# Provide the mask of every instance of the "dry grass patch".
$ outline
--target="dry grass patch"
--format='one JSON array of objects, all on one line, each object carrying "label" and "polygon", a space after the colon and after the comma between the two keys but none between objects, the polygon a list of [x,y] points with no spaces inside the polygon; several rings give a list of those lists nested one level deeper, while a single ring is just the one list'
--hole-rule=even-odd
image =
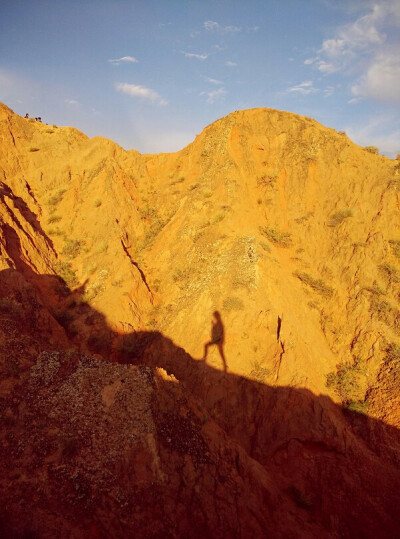
[{"label": "dry grass patch", "polygon": [[276,228],[270,228],[261,226],[259,229],[262,234],[270,241],[278,247],[288,248],[292,246],[292,241],[290,233],[281,231]]},{"label": "dry grass patch", "polygon": [[326,284],[323,280],[319,279],[315,279],[307,273],[301,272],[294,272],[293,275],[295,276],[308,286],[318,293],[325,297],[329,297],[333,295],[333,289]]},{"label": "dry grass patch", "polygon": [[389,244],[390,244],[392,250],[395,257],[400,259],[400,240],[389,240]]},{"label": "dry grass patch", "polygon": [[353,211],[350,209],[343,209],[334,213],[330,218],[327,224],[327,226],[331,227],[335,227],[342,223],[344,220],[348,218],[353,216]]}]

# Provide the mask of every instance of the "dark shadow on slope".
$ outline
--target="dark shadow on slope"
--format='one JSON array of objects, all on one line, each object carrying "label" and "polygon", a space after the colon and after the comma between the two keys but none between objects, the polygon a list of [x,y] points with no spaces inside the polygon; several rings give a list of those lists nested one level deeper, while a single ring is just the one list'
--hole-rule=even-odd
[{"label": "dark shadow on slope", "polygon": [[[20,197],[16,197],[10,187],[3,182],[0,182],[0,199],[4,201],[5,197],[9,198],[13,203],[14,206],[19,210],[22,215],[31,226],[36,231],[40,234],[48,246],[54,251],[53,241],[46,235],[37,217],[29,208],[25,201]],[[15,224],[15,226],[22,230],[22,227],[15,215],[10,213],[11,217]],[[28,191],[31,197],[36,201],[30,188],[28,183],[25,182]]]},{"label": "dark shadow on slope", "polygon": [[[89,348],[110,362],[162,368],[175,376],[190,398],[194,397],[205,410],[207,420],[215,422],[255,460],[261,464],[294,502],[300,510],[308,513],[311,520],[318,523],[326,530],[344,537],[395,537],[400,531],[397,515],[400,504],[400,434],[399,430],[371,417],[341,408],[327,396],[317,396],[303,388],[269,386],[226,371],[214,369],[204,361],[192,357],[182,348],[158,331],[140,331],[120,336],[108,326],[104,316],[77,298],[84,294],[84,286],[74,291],[69,291],[74,301],[69,309],[71,315],[81,321],[73,335],[73,344],[84,350]],[[24,309],[24,304],[17,292],[21,284],[13,269],[0,272],[0,301],[5,294]],[[34,282],[39,295],[55,284],[57,277],[50,275],[35,275]],[[70,333],[71,319],[58,317],[58,322]],[[23,325],[23,315],[3,312],[3,316],[13,317]],[[38,339],[45,329],[38,326],[30,329]],[[17,265],[29,277],[22,259]],[[13,258],[18,257],[18,249],[14,246]],[[160,443],[168,443],[160,437]]]}]

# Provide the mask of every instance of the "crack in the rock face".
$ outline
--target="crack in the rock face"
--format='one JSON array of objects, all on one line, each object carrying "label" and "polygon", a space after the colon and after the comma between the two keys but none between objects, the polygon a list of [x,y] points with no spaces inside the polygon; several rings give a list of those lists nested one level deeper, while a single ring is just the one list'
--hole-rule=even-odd
[{"label": "crack in the rock face", "polygon": [[129,259],[132,265],[136,267],[137,271],[138,270],[142,280],[148,291],[151,295],[151,301],[153,297],[153,293],[149,286],[147,282],[146,277],[143,271],[140,267],[137,262],[134,261],[127,248],[122,239],[121,240],[121,244],[124,251],[124,252]]}]

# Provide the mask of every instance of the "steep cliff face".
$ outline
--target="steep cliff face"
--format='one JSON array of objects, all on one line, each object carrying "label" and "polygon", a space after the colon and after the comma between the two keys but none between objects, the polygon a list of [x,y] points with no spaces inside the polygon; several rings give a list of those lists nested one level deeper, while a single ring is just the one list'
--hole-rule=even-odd
[{"label": "steep cliff face", "polygon": [[265,108],[235,112],[207,127],[190,146],[175,154],[141,155],[98,137],[90,139],[76,130],[30,122],[0,106],[0,333],[3,478],[0,485],[5,502],[1,522],[4,532],[52,537],[57,529],[74,537],[143,534],[147,536],[284,537],[373,537],[399,534],[396,509],[399,505],[400,233],[400,164],[354,145],[347,137],[306,118]]},{"label": "steep cliff face", "polygon": [[[173,220],[159,234],[146,262],[156,261],[149,271],[162,281],[163,303],[173,305],[172,313],[159,318],[163,331],[175,337],[196,357],[201,357],[201,346],[207,340],[210,315],[216,309],[222,311],[227,333],[226,347],[229,367],[247,376],[253,360],[272,372],[268,381],[281,384],[299,384],[320,391],[324,391],[326,375],[339,363],[367,360],[370,376],[374,376],[385,352],[378,350],[386,338],[389,343],[399,337],[397,296],[399,292],[398,277],[399,200],[397,163],[369,153],[351,143],[346,137],[305,118],[275,111],[256,110],[234,113],[207,128],[195,142],[176,157],[174,177],[186,178],[179,184],[158,178],[159,196],[153,203],[175,196],[181,202]],[[151,170],[163,170],[163,157],[151,158]],[[161,270],[166,263],[182,271],[172,276]],[[388,316],[385,320],[379,309],[382,300],[390,304]],[[182,331],[184,320],[190,320],[190,332]]]}]

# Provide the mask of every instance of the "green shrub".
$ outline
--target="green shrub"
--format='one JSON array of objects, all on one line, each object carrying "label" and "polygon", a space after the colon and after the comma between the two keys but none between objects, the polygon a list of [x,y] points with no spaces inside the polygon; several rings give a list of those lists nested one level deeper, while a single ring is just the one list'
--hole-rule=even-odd
[{"label": "green shrub", "polygon": [[349,410],[363,414],[365,414],[369,411],[370,403],[367,401],[363,401],[359,400],[361,401],[352,401],[348,403],[347,407]]},{"label": "green shrub", "polygon": [[387,278],[390,283],[396,283],[400,282],[400,272],[397,267],[387,263],[379,264],[378,268],[382,275],[383,275]]},{"label": "green shrub", "polygon": [[286,248],[292,246],[291,234],[287,232],[283,232],[275,228],[269,228],[261,226],[260,225],[259,229],[262,234],[270,241],[277,246]]},{"label": "green shrub", "polygon": [[188,273],[188,271],[187,269],[183,270],[178,269],[176,270],[175,270],[172,276],[172,278],[174,282],[178,282],[183,280],[187,277]]},{"label": "green shrub", "polygon": [[314,212],[308,212],[308,213],[300,217],[295,219],[295,222],[298,224],[302,224],[308,221],[309,218],[314,216]]},{"label": "green shrub", "polygon": [[267,368],[263,367],[261,363],[255,360],[252,364],[252,369],[250,372],[250,376],[256,380],[261,383],[264,383],[267,377],[270,375],[271,371]]},{"label": "green shrub", "polygon": [[154,207],[146,206],[146,207],[139,209],[139,211],[142,220],[147,220],[159,218],[156,210]]},{"label": "green shrub", "polygon": [[181,176],[179,177],[170,183],[171,186],[184,182],[185,178],[184,176]]},{"label": "green shrub", "polygon": [[390,188],[394,188],[392,189],[396,190],[400,189],[400,177],[394,177],[388,181],[387,187]]},{"label": "green shrub", "polygon": [[379,149],[377,147],[373,146],[367,146],[363,149],[370,153],[374,154],[379,155]]},{"label": "green shrub", "polygon": [[51,224],[59,222],[62,219],[61,216],[53,215],[51,215],[48,220],[48,224]]},{"label": "green shrub", "polygon": [[74,258],[78,256],[80,253],[84,245],[83,241],[71,239],[67,239],[63,249],[62,253],[70,258]]},{"label": "green shrub", "polygon": [[392,249],[393,253],[396,257],[400,259],[400,240],[389,240],[389,243]]},{"label": "green shrub", "polygon": [[146,232],[145,236],[143,240],[143,248],[150,247],[156,237],[162,229],[163,228],[165,223],[160,219],[158,218],[152,222],[150,227]]},{"label": "green shrub", "polygon": [[268,175],[264,175],[256,178],[257,187],[273,187],[276,182],[278,178],[278,174],[276,173],[272,173]]},{"label": "green shrub", "polygon": [[86,286],[86,289],[84,294],[83,297],[84,302],[89,303],[95,299],[98,295],[102,294],[105,290],[105,285],[101,282],[96,281],[96,282],[90,284]]},{"label": "green shrub", "polygon": [[55,268],[57,273],[63,280],[67,285],[67,286],[71,288],[77,285],[78,283],[75,273],[72,269],[70,265],[70,264],[64,262],[58,261]]},{"label": "green shrub", "polygon": [[330,218],[327,224],[330,227],[336,227],[346,219],[353,216],[353,214],[352,210],[348,209],[342,209],[333,214]]},{"label": "green shrub", "polygon": [[315,279],[308,274],[303,272],[296,272],[292,273],[305,284],[310,287],[316,292],[326,297],[330,297],[333,293],[333,289],[327,285],[320,279]]},{"label": "green shrub", "polygon": [[94,207],[100,207],[102,205],[102,201],[98,198],[97,197],[94,201]]},{"label": "green shrub", "polygon": [[389,343],[386,349],[386,352],[385,363],[396,364],[400,364],[400,346],[396,343],[392,342],[394,343]]},{"label": "green shrub", "polygon": [[46,232],[51,236],[62,236],[64,235],[63,231],[62,231],[58,228],[51,228]]},{"label": "green shrub", "polygon": [[66,191],[65,189],[59,189],[57,192],[48,199],[48,203],[50,206],[54,206],[58,204],[62,200],[63,196]]},{"label": "green shrub", "polygon": [[366,287],[363,289],[377,296],[384,295],[386,295],[386,293],[382,288],[377,285],[374,285],[370,287]]},{"label": "green shrub", "polygon": [[340,398],[343,404],[348,405],[352,402],[356,402],[360,400],[360,387],[358,378],[361,373],[361,369],[356,365],[346,364],[343,363],[336,366],[336,372],[330,372],[326,378],[326,386],[331,387]]},{"label": "green shrub", "polygon": [[379,320],[385,323],[389,327],[397,334],[400,335],[400,311],[396,307],[392,306],[389,302],[382,300],[376,296],[372,296],[370,299],[370,311],[376,314]]}]

